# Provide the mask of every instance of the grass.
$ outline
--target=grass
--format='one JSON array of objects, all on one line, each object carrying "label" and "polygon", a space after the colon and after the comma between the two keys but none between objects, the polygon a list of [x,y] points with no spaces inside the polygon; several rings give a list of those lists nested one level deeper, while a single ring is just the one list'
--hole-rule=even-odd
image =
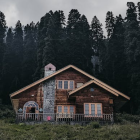
[{"label": "grass", "polygon": [[93,122],[86,126],[74,125],[65,125],[67,124],[60,125],[56,125],[48,123],[39,124],[31,125],[26,125],[22,123],[18,124],[15,124],[15,115],[13,111],[11,106],[0,106],[0,140],[140,140],[140,124],[138,123],[140,119],[140,116],[136,115],[124,114],[116,114],[115,121],[115,122],[119,124],[100,126],[98,122]]},{"label": "grass", "polygon": [[89,125],[85,126],[75,125],[65,125],[67,124],[59,125],[54,125],[47,123],[31,125],[26,125],[22,123],[18,124],[10,123],[7,121],[5,123],[5,120],[0,120],[0,140],[140,140],[140,124],[130,123],[120,125],[122,124],[109,125],[101,126],[96,122],[93,122]]}]

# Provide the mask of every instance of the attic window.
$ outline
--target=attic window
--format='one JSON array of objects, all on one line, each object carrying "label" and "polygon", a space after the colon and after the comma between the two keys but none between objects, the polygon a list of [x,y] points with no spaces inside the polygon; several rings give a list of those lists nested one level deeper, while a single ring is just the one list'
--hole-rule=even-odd
[{"label": "attic window", "polygon": [[91,90],[93,93],[94,89],[95,88],[90,88],[90,92]]},{"label": "attic window", "polygon": [[81,87],[83,84],[84,83],[77,83],[77,88]]}]

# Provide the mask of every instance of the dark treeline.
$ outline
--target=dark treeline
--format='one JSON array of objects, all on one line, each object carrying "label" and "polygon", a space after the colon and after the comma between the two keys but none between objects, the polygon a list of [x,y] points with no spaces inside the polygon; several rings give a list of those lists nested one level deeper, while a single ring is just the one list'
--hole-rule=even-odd
[{"label": "dark treeline", "polygon": [[31,22],[24,27],[20,21],[18,21],[13,29],[7,27],[4,13],[0,12],[0,97],[3,103],[8,104],[10,103],[9,94],[39,79],[43,77],[44,66],[50,63],[54,64],[58,70],[59,69],[70,64],[72,64],[93,75],[108,84],[131,97],[131,101],[124,107],[124,110],[130,113],[136,114],[140,114],[140,2],[136,6],[132,1],[127,3],[126,17],[123,19],[121,15],[114,17],[112,12],[108,11],[106,15],[106,23],[107,37],[103,37],[103,32],[102,25],[96,16],[93,17],[91,24],[89,24],[85,15],[81,15],[76,9],[72,9],[69,13],[67,21],[65,18],[63,11],[51,11],[43,16],[38,23]]}]

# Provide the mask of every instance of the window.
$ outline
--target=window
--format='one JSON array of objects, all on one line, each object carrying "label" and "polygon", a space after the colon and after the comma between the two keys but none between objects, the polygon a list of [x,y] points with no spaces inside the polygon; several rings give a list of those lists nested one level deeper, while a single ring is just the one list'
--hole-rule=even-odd
[{"label": "window", "polygon": [[74,106],[70,106],[70,113],[74,113]]},{"label": "window", "polygon": [[81,87],[83,84],[84,83],[77,83],[77,88]]},{"label": "window", "polygon": [[97,104],[97,116],[98,114],[101,115],[101,104]]},{"label": "window", "polygon": [[65,113],[63,114],[67,113],[68,114],[75,113],[75,106],[71,105],[61,105],[57,106],[57,113]]},{"label": "window", "polygon": [[74,89],[74,82],[72,81],[70,81],[69,84],[70,89]]},{"label": "window", "polygon": [[85,103],[84,106],[84,113],[86,117],[90,116],[88,117],[93,116],[98,117],[102,115],[102,104],[100,103]]},{"label": "window", "polygon": [[68,113],[68,106],[64,106],[64,113]]},{"label": "window", "polygon": [[57,83],[57,89],[70,89],[70,90],[74,89],[74,81],[70,80],[72,81],[68,80],[58,80]]},{"label": "window", "polygon": [[64,81],[64,89],[68,89],[68,81]]},{"label": "window", "polygon": [[58,81],[58,89],[62,89],[62,81]]},{"label": "window", "polygon": [[94,88],[90,88],[90,91],[94,91]]},{"label": "window", "polygon": [[58,106],[58,113],[62,113],[62,106]]}]

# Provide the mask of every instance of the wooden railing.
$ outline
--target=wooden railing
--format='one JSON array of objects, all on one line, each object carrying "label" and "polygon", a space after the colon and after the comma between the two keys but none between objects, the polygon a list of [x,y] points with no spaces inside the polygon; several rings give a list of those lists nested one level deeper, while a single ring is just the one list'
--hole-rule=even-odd
[{"label": "wooden railing", "polygon": [[101,115],[97,114],[96,115],[90,114],[69,114],[51,113],[53,114],[49,113],[27,113],[25,114],[21,113],[17,113],[16,116],[16,120],[17,122],[30,121],[40,121],[38,122],[42,121],[63,122],[72,122],[70,121],[77,122],[83,122],[98,121],[113,122],[113,114],[99,114]]}]

